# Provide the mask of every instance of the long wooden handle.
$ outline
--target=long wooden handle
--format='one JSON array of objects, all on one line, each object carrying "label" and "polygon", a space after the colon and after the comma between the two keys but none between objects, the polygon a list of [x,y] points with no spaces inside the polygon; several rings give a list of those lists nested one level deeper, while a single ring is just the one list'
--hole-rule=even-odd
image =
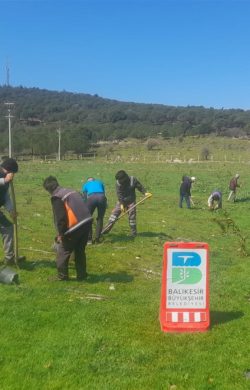
[{"label": "long wooden handle", "polygon": [[120,215],[115,221],[110,223],[102,230],[101,234],[104,234],[109,228],[109,227],[125,216],[127,214],[136,207],[147,199],[148,199],[153,195],[151,194],[147,196],[146,196],[142,199],[139,201],[129,209],[127,209],[124,213],[120,214]]},{"label": "long wooden handle", "polygon": [[14,230],[14,249],[15,263],[18,268],[18,238],[17,219],[17,214],[16,201],[14,187],[13,181],[11,181],[10,184],[10,190],[13,207],[14,216],[13,220]]},{"label": "long wooden handle", "polygon": [[120,214],[120,215],[117,219],[117,221],[121,218],[123,217],[136,207],[147,199],[151,197],[153,195],[151,194],[147,196],[146,196],[139,201],[130,208],[125,211],[124,213]]}]

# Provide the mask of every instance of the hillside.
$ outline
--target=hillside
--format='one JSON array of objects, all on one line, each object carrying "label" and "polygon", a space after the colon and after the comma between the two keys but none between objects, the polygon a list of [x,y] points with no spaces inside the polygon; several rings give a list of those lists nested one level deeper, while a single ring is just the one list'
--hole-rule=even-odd
[{"label": "hillside", "polygon": [[155,104],[141,104],[130,102],[121,102],[102,98],[97,95],[50,91],[36,88],[12,87],[1,86],[0,91],[0,117],[1,153],[8,147],[7,121],[6,116],[8,112],[4,102],[14,102],[12,125],[15,136],[13,140],[15,152],[44,153],[54,153],[57,149],[57,132],[59,128],[66,134],[63,138],[62,151],[72,150],[78,153],[85,152],[93,142],[100,140],[124,139],[128,137],[143,139],[160,135],[164,138],[214,133],[215,135],[242,137],[250,135],[250,111],[235,109],[229,110],[199,107],[178,107]]}]

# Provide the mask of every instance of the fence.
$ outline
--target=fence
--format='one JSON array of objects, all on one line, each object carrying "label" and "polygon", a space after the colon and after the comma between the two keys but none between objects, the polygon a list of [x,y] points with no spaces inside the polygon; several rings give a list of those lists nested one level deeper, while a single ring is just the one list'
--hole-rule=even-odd
[{"label": "fence", "polygon": [[[207,160],[201,159],[199,154],[192,157],[184,155],[180,155],[180,153],[173,154],[163,153],[140,153],[136,154],[132,153],[128,154],[108,153],[102,156],[98,156],[97,152],[91,152],[87,153],[78,154],[74,153],[68,153],[60,157],[62,161],[78,160],[96,160],[96,159],[110,163],[133,163],[139,162],[144,163],[148,162],[153,163],[168,163],[179,164],[206,163],[235,163],[250,164],[249,156],[224,155],[216,156],[216,159],[212,154]],[[15,155],[14,157],[19,161],[40,161],[47,162],[58,161],[58,154],[52,154],[50,155]]]},{"label": "fence", "polygon": [[[53,154],[49,155],[16,155],[15,158],[19,161],[42,161],[46,162],[51,161],[58,161],[58,155],[56,154]],[[68,153],[62,156],[61,157],[60,159],[65,161],[66,160],[77,160],[90,159],[94,159],[96,158],[96,154],[95,152],[92,152],[88,153],[84,153],[80,154],[72,153]]]}]

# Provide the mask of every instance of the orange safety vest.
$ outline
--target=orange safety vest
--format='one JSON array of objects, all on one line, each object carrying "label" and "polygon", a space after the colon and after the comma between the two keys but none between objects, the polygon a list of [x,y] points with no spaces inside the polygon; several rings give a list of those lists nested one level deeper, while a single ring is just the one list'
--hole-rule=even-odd
[{"label": "orange safety vest", "polygon": [[64,233],[66,235],[72,232],[77,229],[84,224],[91,221],[92,217],[89,211],[80,194],[76,191],[65,188],[59,187],[53,192],[53,196],[60,198],[63,202],[67,216],[67,224],[68,230]]}]

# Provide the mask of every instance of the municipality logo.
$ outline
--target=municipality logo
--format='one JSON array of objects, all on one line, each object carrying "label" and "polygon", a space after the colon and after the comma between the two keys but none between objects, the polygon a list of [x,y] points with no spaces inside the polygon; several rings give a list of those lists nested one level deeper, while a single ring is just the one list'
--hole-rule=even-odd
[{"label": "municipality logo", "polygon": [[195,284],[200,281],[202,277],[202,271],[198,268],[201,264],[201,258],[199,254],[195,252],[173,252],[172,257],[172,282],[179,284]]}]

